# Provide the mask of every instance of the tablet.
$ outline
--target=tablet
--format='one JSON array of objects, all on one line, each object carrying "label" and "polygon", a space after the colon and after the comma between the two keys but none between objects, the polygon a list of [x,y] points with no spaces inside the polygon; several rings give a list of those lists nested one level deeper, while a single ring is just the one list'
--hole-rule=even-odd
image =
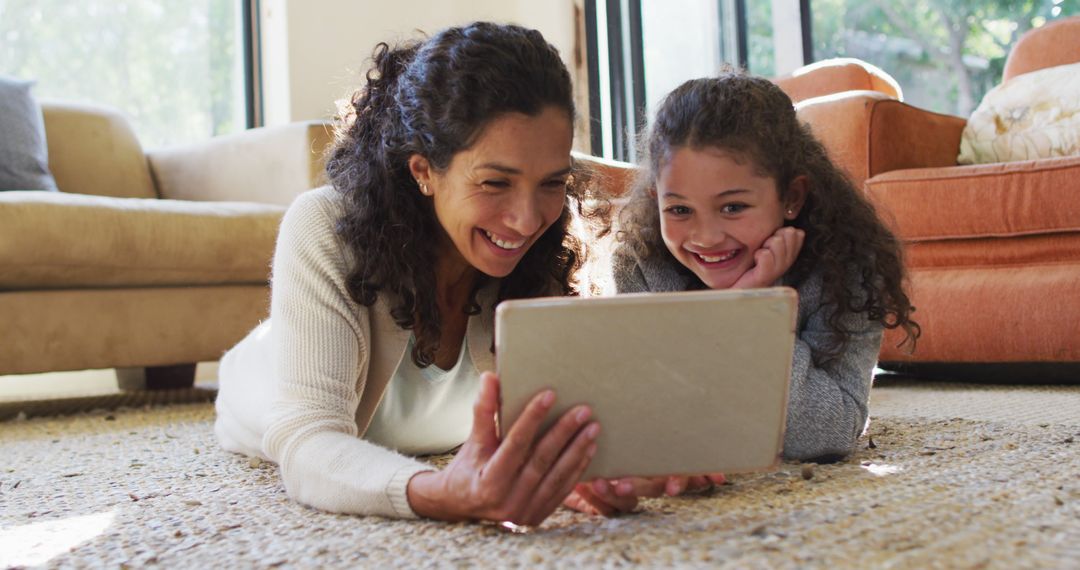
[{"label": "tablet", "polygon": [[556,390],[557,400],[544,429],[569,408],[582,403],[592,406],[594,419],[601,424],[597,452],[582,478],[733,473],[775,469],[781,457],[797,317],[797,294],[792,288],[633,294],[586,298],[545,298],[502,302],[496,312],[496,361],[501,384],[500,426],[511,426],[534,395],[547,388]]}]

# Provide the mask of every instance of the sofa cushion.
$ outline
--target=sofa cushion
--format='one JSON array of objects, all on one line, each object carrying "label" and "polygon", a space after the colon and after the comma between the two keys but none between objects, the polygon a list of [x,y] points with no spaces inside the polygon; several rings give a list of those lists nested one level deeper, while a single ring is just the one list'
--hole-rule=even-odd
[{"label": "sofa cushion", "polygon": [[61,191],[71,193],[117,197],[158,198],[146,156],[127,119],[117,111],[106,107],[82,103],[77,104],[43,100],[42,106],[50,158],[50,167]]},{"label": "sofa cushion", "polygon": [[268,315],[269,291],[265,284],[251,285],[197,286],[17,291],[0,294],[0,337],[0,374],[19,374],[94,368],[136,367],[216,360]]},{"label": "sofa cushion", "polygon": [[57,191],[57,185],[48,168],[48,154],[41,108],[30,92],[33,83],[0,75],[0,134],[0,187],[0,191],[13,190],[42,190]]},{"label": "sofa cushion", "polygon": [[1080,156],[998,164],[900,170],[881,174],[866,180],[866,190],[873,201],[894,219],[901,237],[907,241],[1049,234],[1080,231],[1080,196],[1077,191],[1077,182],[1080,178]]},{"label": "sofa cushion", "polygon": [[905,264],[911,268],[943,267],[951,268],[989,267],[993,266],[1016,267],[1040,264],[1071,263],[1080,266],[1080,232],[1061,233],[1002,237],[989,237],[965,239],[947,239],[906,243],[905,254]]},{"label": "sofa cushion", "polygon": [[167,286],[248,283],[266,283],[277,231],[284,208],[279,206],[232,202],[205,203],[151,199],[102,197],[75,194],[16,191],[0,193],[0,289],[17,290],[49,288]]},{"label": "sofa cushion", "polygon": [[911,270],[909,293],[916,310],[913,316],[923,331],[913,354],[898,345],[902,339],[902,329],[886,330],[879,360],[889,362],[1080,362],[1080,321],[1076,318],[1080,287],[1080,264],[1052,263],[1020,267],[928,268]]},{"label": "sofa cushion", "polygon": [[980,164],[1068,156],[1080,156],[1080,62],[1035,71],[1018,76],[996,87],[987,93],[965,127],[957,160],[959,164]]}]

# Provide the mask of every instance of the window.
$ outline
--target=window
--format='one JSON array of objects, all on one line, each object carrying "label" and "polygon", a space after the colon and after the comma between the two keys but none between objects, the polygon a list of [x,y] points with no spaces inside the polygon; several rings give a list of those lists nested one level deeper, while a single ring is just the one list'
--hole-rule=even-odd
[{"label": "window", "polygon": [[837,57],[855,57],[876,65],[894,77],[902,87],[907,102],[920,108],[968,117],[988,90],[1000,83],[1005,61],[1013,44],[1025,32],[1051,20],[1080,14],[1080,0],[869,0],[586,0],[590,72],[590,111],[593,154],[621,160],[634,160],[633,134],[642,129],[662,96],[685,80],[713,74],[725,62],[741,65],[752,73],[768,77],[787,73],[806,63]]},{"label": "window", "polygon": [[868,2],[860,0],[811,0],[813,52],[815,60],[837,57],[855,57],[877,65],[895,78],[902,87],[907,102],[917,107],[968,117],[987,91],[1000,82],[1005,60],[1012,46],[1021,34],[1052,19],[1080,13],[1080,0],[1032,0],[1020,1],[998,0],[911,0],[901,3],[878,0]]},{"label": "window", "polygon": [[243,3],[237,0],[83,0],[76,2],[61,0],[0,0],[0,73],[37,81],[34,90],[36,97],[101,104],[113,107],[129,118],[143,146],[149,148],[191,142],[244,129],[248,124],[245,85],[244,47],[241,12]]},{"label": "window", "polygon": [[776,74],[776,52],[774,44],[774,34],[773,17],[774,1],[750,0],[746,2],[747,57],[746,69],[755,74],[765,76],[772,76]]},{"label": "window", "polygon": [[643,129],[663,96],[686,80],[715,74],[724,62],[737,62],[734,25],[736,0],[587,0],[586,13],[590,66],[590,121],[593,154],[621,160],[633,160],[635,154],[634,135]]},{"label": "window", "polygon": [[[663,96],[688,79],[713,75],[719,70],[723,62],[721,15],[721,6],[717,0],[642,0],[643,34],[646,103],[648,115],[652,117],[655,108]],[[690,20],[694,25],[687,25]]]}]

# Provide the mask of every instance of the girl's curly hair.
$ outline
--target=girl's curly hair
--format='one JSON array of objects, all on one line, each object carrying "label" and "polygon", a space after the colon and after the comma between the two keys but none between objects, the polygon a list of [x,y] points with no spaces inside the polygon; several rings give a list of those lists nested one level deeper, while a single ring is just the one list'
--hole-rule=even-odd
[{"label": "girl's curly hair", "polygon": [[[660,231],[660,217],[655,188],[658,173],[676,148],[716,148],[748,160],[756,169],[774,179],[782,202],[794,178],[806,175],[809,187],[805,204],[796,219],[784,223],[805,230],[805,241],[799,256],[786,275],[788,282],[797,287],[814,271],[822,274],[824,303],[833,308],[828,323],[836,338],[830,348],[812,356],[819,367],[836,361],[852,334],[841,325],[844,314],[861,313],[888,328],[902,328],[913,350],[920,327],[911,317],[914,309],[905,290],[906,274],[901,243],[877,216],[874,208],[843,172],[831,162],[823,145],[813,136],[808,125],[800,123],[790,98],[773,82],[737,71],[726,71],[715,77],[686,81],[662,101],[648,134],[641,141],[645,158],[642,173],[625,207],[619,213],[618,239],[632,248],[638,257],[660,259],[682,267],[664,245]],[[853,275],[857,276],[857,289],[852,291]]]},{"label": "girl's curly hair", "polygon": [[[537,31],[515,26],[480,22],[444,30],[427,40],[392,48],[383,42],[376,46],[365,86],[353,94],[350,104],[338,118],[335,143],[328,153],[326,169],[330,183],[345,196],[345,212],[336,229],[356,258],[345,283],[353,301],[371,307],[379,294],[390,296],[392,317],[400,327],[415,329],[414,363],[423,367],[431,364],[439,344],[441,322],[436,300],[435,249],[441,232],[430,201],[421,195],[407,165],[412,154],[424,156],[438,170],[446,170],[455,154],[468,148],[491,121],[508,112],[537,116],[548,106],[564,110],[571,123],[575,115],[570,75],[555,49]],[[581,190],[571,181],[562,215],[538,240],[499,286],[498,300],[556,293],[577,293],[572,278],[583,259],[583,245],[566,231]],[[478,314],[477,293],[487,279],[482,277],[472,290],[466,313]]]}]

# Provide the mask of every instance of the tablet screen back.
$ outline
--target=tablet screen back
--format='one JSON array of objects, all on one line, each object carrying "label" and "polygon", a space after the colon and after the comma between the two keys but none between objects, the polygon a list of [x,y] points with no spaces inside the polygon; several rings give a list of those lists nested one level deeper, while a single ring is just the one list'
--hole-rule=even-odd
[{"label": "tablet screen back", "polygon": [[530,398],[545,388],[554,388],[558,397],[546,427],[571,406],[584,402],[593,408],[593,418],[602,425],[597,451],[584,478],[744,472],[772,468],[779,464],[795,335],[797,297],[793,289],[779,288],[639,294],[589,298],[553,298],[507,301],[498,306],[496,322],[496,352],[503,404],[500,421],[504,431],[515,421]]}]

